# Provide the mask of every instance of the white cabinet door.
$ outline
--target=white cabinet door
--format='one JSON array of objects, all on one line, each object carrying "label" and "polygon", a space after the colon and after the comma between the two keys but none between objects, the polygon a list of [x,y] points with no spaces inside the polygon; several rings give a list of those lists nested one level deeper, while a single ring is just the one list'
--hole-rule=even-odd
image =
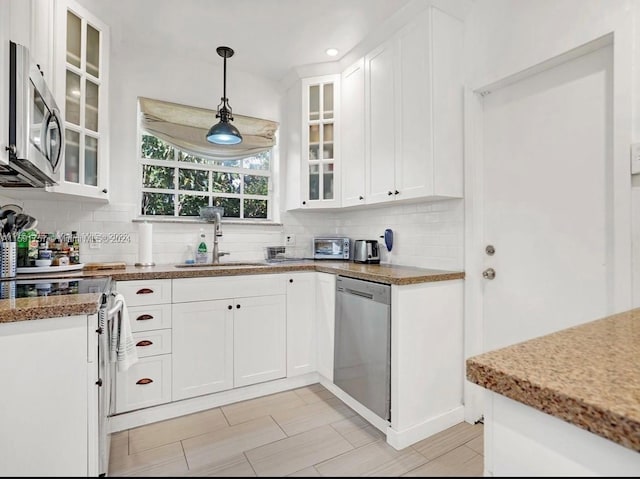
[{"label": "white cabinet door", "polygon": [[317,372],[333,382],[334,346],[335,314],[335,295],[336,275],[327,273],[316,273],[317,284],[316,295],[316,330],[317,352]]},{"label": "white cabinet door", "polygon": [[434,121],[433,126],[434,187],[433,196],[438,197],[463,197],[463,147],[464,141],[463,108],[464,89],[462,60],[463,52],[464,27],[461,21],[436,8],[431,8],[432,50],[432,104]]},{"label": "white cabinet door", "polygon": [[365,109],[366,165],[367,169],[366,180],[366,204],[387,201],[394,196],[395,187],[394,170],[396,155],[396,141],[395,134],[397,115],[396,93],[397,51],[395,38],[378,47],[365,57],[365,78],[366,98]]},{"label": "white cabinet door", "polygon": [[365,137],[364,133],[365,105],[364,58],[360,60],[343,72],[341,76],[341,123],[342,127],[341,144],[342,189],[342,206],[351,206],[365,203]]},{"label": "white cabinet door", "polygon": [[53,83],[54,76],[53,71],[53,27],[54,3],[50,0],[31,0],[32,5],[31,26],[31,42],[30,55],[33,61],[39,66],[47,84],[51,87]]},{"label": "white cabinet door", "polygon": [[340,206],[341,185],[340,134],[340,75],[326,75],[317,77],[307,78],[302,80],[301,184],[303,187],[302,208],[330,208]]},{"label": "white cabinet door", "polygon": [[172,395],[173,401],[233,388],[233,300],[218,300],[177,304],[172,305],[172,368],[173,374]]},{"label": "white cabinet door", "polygon": [[316,370],[315,320],[316,308],[316,273],[311,271],[306,273],[293,273],[288,276],[286,302],[286,323],[287,333],[286,337],[287,361],[287,377],[308,373]]},{"label": "white cabinet door", "polygon": [[58,185],[47,187],[48,191],[103,200],[109,200],[109,160],[108,95],[110,30],[106,24],[74,0],[56,0],[54,15],[54,50],[53,57],[54,75],[53,92],[65,119],[65,141],[64,160],[60,169],[60,180]]},{"label": "white cabinet door", "polygon": [[[92,348],[90,358],[88,354],[88,321],[86,315],[0,324],[0,380],[2,392],[0,396],[0,471],[3,476],[95,476],[97,472],[88,470],[88,445],[91,439],[88,435],[88,428],[97,434],[96,428],[87,423],[97,407],[96,385],[97,373],[97,349]],[[93,406],[87,400],[93,397],[96,401]],[[88,367],[92,368],[93,374],[89,374]]]},{"label": "white cabinet door", "polygon": [[400,115],[399,122],[401,127],[398,131],[398,154],[395,165],[395,188],[398,192],[393,198],[404,199],[428,196],[433,194],[433,173],[431,95],[430,40],[430,31],[427,12],[426,12],[398,33],[397,37],[399,56],[400,85],[396,99],[400,107]]},{"label": "white cabinet door", "polygon": [[276,295],[272,296],[252,297],[235,299],[233,325],[233,386],[238,387],[253,384],[286,376],[286,324],[285,295]]}]

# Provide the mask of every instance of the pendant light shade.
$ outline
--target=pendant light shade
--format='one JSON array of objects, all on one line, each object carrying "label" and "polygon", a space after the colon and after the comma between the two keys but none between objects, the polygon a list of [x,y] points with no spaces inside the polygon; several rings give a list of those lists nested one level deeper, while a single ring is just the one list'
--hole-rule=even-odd
[{"label": "pendant light shade", "polygon": [[230,47],[221,46],[216,49],[219,56],[224,59],[223,80],[223,96],[217,110],[216,118],[221,118],[219,122],[210,128],[206,136],[207,140],[211,143],[223,145],[233,145],[242,142],[242,137],[237,128],[229,122],[233,121],[232,110],[228,103],[226,95],[226,60],[232,56],[234,52]]}]

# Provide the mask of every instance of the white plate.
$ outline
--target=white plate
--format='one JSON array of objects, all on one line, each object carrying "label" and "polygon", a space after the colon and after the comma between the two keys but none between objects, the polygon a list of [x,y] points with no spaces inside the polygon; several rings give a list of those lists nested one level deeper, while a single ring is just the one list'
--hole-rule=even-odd
[{"label": "white plate", "polygon": [[77,264],[73,264],[61,266],[30,267],[20,267],[16,268],[16,273],[49,273],[62,272],[67,271],[80,270],[85,266],[82,262]]}]

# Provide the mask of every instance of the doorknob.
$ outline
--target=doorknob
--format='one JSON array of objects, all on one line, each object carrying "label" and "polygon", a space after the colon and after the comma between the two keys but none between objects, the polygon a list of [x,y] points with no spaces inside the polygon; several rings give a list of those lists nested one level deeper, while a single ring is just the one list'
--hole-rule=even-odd
[{"label": "doorknob", "polygon": [[493,280],[494,279],[496,274],[494,269],[493,268],[489,268],[485,270],[484,270],[482,274],[485,279]]}]

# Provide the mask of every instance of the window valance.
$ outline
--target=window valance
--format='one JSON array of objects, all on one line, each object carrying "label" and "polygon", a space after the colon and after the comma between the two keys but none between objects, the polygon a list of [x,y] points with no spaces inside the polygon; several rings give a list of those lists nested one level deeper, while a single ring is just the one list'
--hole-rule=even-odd
[{"label": "window valance", "polygon": [[195,156],[216,159],[224,159],[242,157],[248,157],[269,149],[275,145],[275,134],[279,123],[269,120],[235,114],[233,123],[240,132],[243,138],[242,142],[236,145],[219,146],[207,142],[205,136],[211,126],[219,120],[215,118],[216,111],[208,109],[142,97],[138,97],[142,128],[151,134]]}]

